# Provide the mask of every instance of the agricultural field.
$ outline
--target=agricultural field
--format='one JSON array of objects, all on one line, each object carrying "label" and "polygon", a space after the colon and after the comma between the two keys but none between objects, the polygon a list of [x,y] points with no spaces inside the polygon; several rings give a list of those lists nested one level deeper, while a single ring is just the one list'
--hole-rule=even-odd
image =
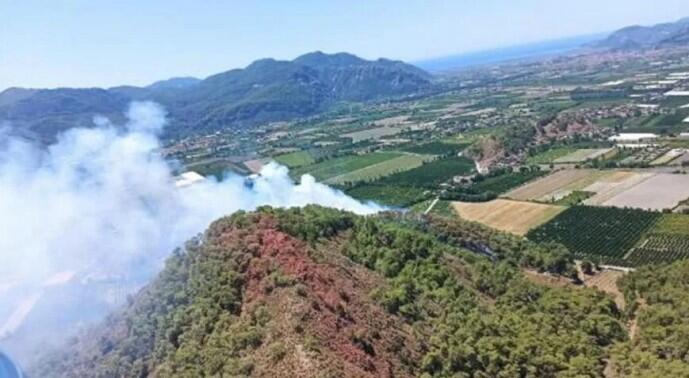
[{"label": "agricultural field", "polygon": [[611,199],[619,195],[641,183],[653,176],[653,173],[642,173],[630,171],[607,171],[607,174],[598,178],[599,179],[582,190],[594,193],[596,194],[587,200],[584,204],[597,206],[604,205]]},{"label": "agricultural field", "polygon": [[652,176],[602,203],[605,206],[630,207],[654,210],[673,209],[682,201],[689,198],[689,175],[659,173]]},{"label": "agricultural field", "polygon": [[424,188],[435,189],[442,183],[450,181],[454,176],[471,174],[474,170],[474,162],[468,158],[462,157],[452,157],[448,158],[435,160],[413,169],[391,175],[376,182],[381,185],[422,187]]},{"label": "agricultural field", "polygon": [[433,155],[443,156],[455,154],[465,148],[467,144],[452,143],[434,142],[419,144],[414,144],[406,146],[398,149],[402,151],[418,154]]},{"label": "agricultural field", "polygon": [[353,143],[357,143],[363,141],[373,139],[378,139],[382,137],[394,135],[398,134],[404,129],[401,127],[383,126],[381,127],[342,134],[341,137],[347,138],[351,139]]},{"label": "agricultural field", "polygon": [[648,234],[640,244],[629,252],[625,258],[625,263],[634,266],[653,264],[667,263],[682,259],[689,258],[689,235],[667,234]]},{"label": "agricultural field", "polygon": [[589,198],[595,195],[595,193],[591,192],[575,190],[570,193],[566,196],[559,199],[552,204],[563,206],[572,206],[580,204]]},{"label": "agricultural field", "polygon": [[567,196],[573,191],[578,190],[582,190],[607,173],[601,171],[586,169],[567,169],[561,170],[520,187],[505,194],[506,198],[525,201],[536,201],[549,202],[556,201]]},{"label": "agricultural field", "polygon": [[660,157],[656,159],[650,163],[652,166],[656,166],[665,165],[670,163],[674,160],[686,154],[686,150],[682,149],[672,149]]},{"label": "agricultural field", "polygon": [[187,165],[186,170],[193,171],[205,177],[213,177],[220,181],[223,177],[229,173],[243,175],[250,174],[249,170],[240,165],[224,159],[213,159],[209,160]]},{"label": "agricultural field", "polygon": [[373,181],[389,175],[395,173],[404,171],[419,167],[425,162],[433,160],[432,156],[427,155],[407,154],[406,154],[375,164],[369,166],[327,179],[324,182],[328,184],[339,184],[352,183],[362,181]]},{"label": "agricultural field", "polygon": [[453,202],[453,206],[461,218],[471,221],[477,222],[496,229],[518,235],[526,235],[530,230],[543,224],[555,217],[566,209],[565,207],[550,205],[508,200],[504,199],[497,199],[492,201],[479,203],[459,202]]},{"label": "agricultural field", "polygon": [[526,234],[528,239],[538,242],[556,242],[565,246],[578,258],[589,258],[596,262],[618,265],[631,265],[624,261],[624,257],[655,224],[663,214],[634,209],[625,209],[585,206],[575,206],[569,208],[548,222]]},{"label": "agricultural field", "polygon": [[670,262],[680,259],[684,259],[689,258],[689,215],[679,214],[662,214],[662,216],[637,245],[626,257],[627,262],[631,265],[656,264]]},{"label": "agricultural field", "polygon": [[497,194],[501,194],[547,174],[547,172],[538,170],[533,170],[526,172],[513,172],[499,175],[492,177],[488,177],[480,181],[475,182],[471,187],[481,192],[492,192]]},{"label": "agricultural field", "polygon": [[309,165],[315,163],[313,156],[307,151],[298,151],[290,153],[275,156],[273,159],[280,164],[288,167],[289,168],[294,168]]},{"label": "agricultural field", "polygon": [[685,235],[689,236],[689,215],[679,214],[663,214],[662,218],[658,221],[652,230],[653,233],[668,234]]},{"label": "agricultural field", "polygon": [[558,164],[578,163],[582,163],[587,161],[599,159],[611,156],[615,152],[615,148],[604,148],[602,149],[579,149],[566,155],[553,160],[553,163]]},{"label": "agricultural field", "polygon": [[559,147],[555,148],[549,149],[538,154],[527,158],[526,163],[530,165],[545,164],[549,164],[553,162],[558,159],[571,154],[577,150],[575,148],[567,147]]},{"label": "agricultural field", "polygon": [[610,170],[568,169],[558,171],[550,175],[520,187],[505,194],[504,197],[513,199],[552,203],[562,203],[569,201],[574,192],[584,192],[588,194],[582,203],[587,205],[596,206],[629,207],[650,210],[674,209],[682,201],[689,198],[689,175],[622,170]]},{"label": "agricultural field", "polygon": [[[392,174],[377,180],[365,183],[359,182],[346,189],[346,193],[359,200],[372,200],[389,206],[408,207],[430,198],[441,183],[449,181],[456,175],[465,175],[472,172],[474,166],[471,160],[459,156],[431,161],[410,170]],[[403,155],[422,157],[427,160],[429,155]],[[346,182],[351,185],[351,180]]]},{"label": "agricultural field", "polygon": [[401,153],[387,152],[381,152],[362,155],[351,155],[327,160],[314,164],[297,168],[292,171],[293,177],[299,177],[304,174],[310,174],[320,181],[324,181],[331,178],[342,175],[377,164],[403,156]]}]

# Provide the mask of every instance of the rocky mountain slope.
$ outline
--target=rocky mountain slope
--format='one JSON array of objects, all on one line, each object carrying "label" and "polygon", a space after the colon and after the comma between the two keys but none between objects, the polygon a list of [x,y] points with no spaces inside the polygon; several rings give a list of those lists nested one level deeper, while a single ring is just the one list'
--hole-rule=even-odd
[{"label": "rocky mountain slope", "polygon": [[340,101],[365,101],[394,96],[402,96],[425,90],[430,86],[430,76],[422,70],[402,62],[383,59],[369,61],[344,53],[329,55],[318,51],[298,57],[294,61],[259,60],[242,69],[231,70],[200,80],[192,78],[175,78],[155,83],[147,87],[124,86],[107,89],[73,89],[31,90],[12,88],[0,93],[0,120],[7,121],[17,130],[45,141],[50,141],[61,131],[73,126],[89,124],[93,115],[102,114],[107,116],[119,114],[126,103],[132,100],[152,100],[163,104],[170,113],[170,125],[166,130],[169,135],[182,135],[228,128],[244,128],[267,122],[285,120],[312,115],[325,110]]},{"label": "rocky mountain slope", "polygon": [[131,300],[127,307],[30,370],[32,377],[111,377],[289,376],[312,377],[390,377],[435,376],[510,377],[602,376],[609,345],[625,339],[622,315],[611,298],[593,290],[541,287],[523,278],[519,265],[568,276],[573,268],[569,256],[556,246],[542,246],[487,230],[475,224],[389,215],[365,217],[317,207],[287,210],[263,209],[253,213],[240,213],[216,221],[202,237],[193,240],[172,255],[158,278]]}]

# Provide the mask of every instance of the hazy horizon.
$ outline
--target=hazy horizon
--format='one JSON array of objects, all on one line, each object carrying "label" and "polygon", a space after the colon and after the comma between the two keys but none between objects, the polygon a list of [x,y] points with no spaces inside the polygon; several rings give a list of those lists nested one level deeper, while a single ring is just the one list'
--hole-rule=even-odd
[{"label": "hazy horizon", "polygon": [[2,43],[0,47],[0,91],[13,86],[39,88],[72,87],[108,87],[120,85],[145,85],[172,77],[191,76],[201,78],[230,69],[244,67],[254,60],[268,57],[287,61],[310,51],[348,52],[370,60],[382,57],[414,62],[545,41],[613,31],[624,26],[674,21],[689,13],[689,3],[676,0],[663,0],[655,2],[611,0],[604,3],[588,0],[572,4],[558,4],[537,0],[526,0],[504,4],[495,0],[470,4],[442,1],[406,1],[402,3],[385,0],[365,5],[339,1],[324,3],[311,1],[289,4],[271,1],[251,4],[208,3],[201,7],[194,3],[179,1],[137,3],[130,0],[107,6],[93,4],[85,0],[75,0],[49,4],[30,0],[19,3],[0,2]]}]

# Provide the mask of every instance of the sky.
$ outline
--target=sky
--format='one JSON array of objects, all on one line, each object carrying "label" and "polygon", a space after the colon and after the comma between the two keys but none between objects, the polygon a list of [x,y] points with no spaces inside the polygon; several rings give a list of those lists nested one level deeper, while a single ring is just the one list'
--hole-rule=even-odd
[{"label": "sky", "polygon": [[339,52],[346,51],[369,59],[381,57],[415,61],[455,54],[572,36],[612,31],[633,24],[645,25],[675,20],[689,15],[689,0],[582,0],[572,1],[550,0],[300,0],[266,0],[246,1],[210,0],[0,0],[0,90],[13,86],[46,88],[61,87],[106,87],[120,85],[146,85],[158,80],[176,76],[203,77],[230,69],[242,67],[259,58],[291,59],[309,51]]}]

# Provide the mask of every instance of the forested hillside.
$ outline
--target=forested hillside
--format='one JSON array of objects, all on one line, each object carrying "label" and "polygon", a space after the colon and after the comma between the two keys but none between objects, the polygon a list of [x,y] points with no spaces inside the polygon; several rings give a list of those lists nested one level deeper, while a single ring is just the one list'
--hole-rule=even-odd
[{"label": "forested hillside", "polygon": [[0,119],[9,122],[18,132],[46,142],[51,142],[57,133],[76,126],[91,126],[94,115],[119,116],[130,100],[151,100],[161,103],[169,111],[170,125],[166,129],[167,136],[181,136],[227,129],[241,129],[272,121],[284,121],[316,114],[326,110],[340,101],[358,102],[417,93],[430,87],[430,75],[420,69],[402,62],[383,59],[368,61],[347,53],[329,54],[314,52],[299,57],[292,61],[279,61],[272,59],[257,60],[243,69],[235,69],[213,75],[203,80],[191,78],[175,78],[158,82],[146,87],[121,86],[107,89],[91,88],[60,88],[52,90],[12,88],[0,93]]},{"label": "forested hillside", "polygon": [[670,265],[645,267],[634,273],[623,278],[620,283],[627,302],[634,304],[627,310],[631,317],[635,317],[632,340],[615,346],[612,353],[614,366],[619,375],[631,377],[689,377],[689,304],[689,261],[684,260]]},{"label": "forested hillside", "polygon": [[[488,244],[480,244],[485,229],[468,223],[386,215],[369,218],[318,207],[284,210],[264,208],[254,213],[240,213],[218,220],[201,236],[174,253],[157,279],[133,298],[126,308],[35,367],[31,376],[129,376],[186,377],[215,376],[444,376],[511,377],[602,376],[609,345],[626,340],[623,316],[610,297],[590,289],[541,287],[526,280],[518,267],[524,265],[567,274],[572,266],[568,254],[499,234],[488,235]],[[491,254],[478,254],[477,246]]]}]

